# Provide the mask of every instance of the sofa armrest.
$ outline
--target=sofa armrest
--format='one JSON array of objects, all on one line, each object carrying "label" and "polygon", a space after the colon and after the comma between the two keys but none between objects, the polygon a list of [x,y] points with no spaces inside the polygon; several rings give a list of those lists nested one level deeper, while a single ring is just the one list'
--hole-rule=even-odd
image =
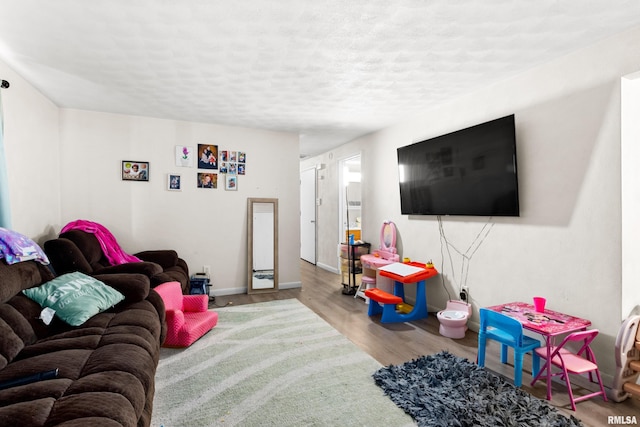
[{"label": "sofa armrest", "polygon": [[208,310],[208,297],[205,295],[183,295],[183,307],[184,311],[189,312],[203,312]]},{"label": "sofa armrest", "polygon": [[58,238],[44,242],[44,249],[57,275],[78,271],[87,274],[91,274],[93,269],[83,254],[75,243],[68,239],[64,238]]},{"label": "sofa armrest", "polygon": [[178,260],[176,266],[177,267],[184,271],[184,272],[188,279],[189,275],[189,271],[188,266],[185,260],[181,258],[178,258]]},{"label": "sofa armrest", "polygon": [[138,302],[146,299],[149,294],[150,286],[150,281],[148,277],[142,274],[99,274],[92,277],[103,282],[123,294],[126,302],[131,303]]},{"label": "sofa armrest", "polygon": [[145,251],[137,253],[134,255],[144,261],[154,262],[160,265],[164,269],[178,265],[177,264],[179,259],[176,250],[153,250],[149,251]]}]

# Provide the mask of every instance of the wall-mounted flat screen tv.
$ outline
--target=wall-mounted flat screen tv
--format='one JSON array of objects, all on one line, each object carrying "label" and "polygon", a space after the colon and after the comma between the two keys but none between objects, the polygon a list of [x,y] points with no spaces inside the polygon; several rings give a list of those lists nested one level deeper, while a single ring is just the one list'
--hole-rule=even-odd
[{"label": "wall-mounted flat screen tv", "polygon": [[411,215],[519,216],[519,207],[514,114],[505,117],[416,143],[397,149],[402,214]]}]

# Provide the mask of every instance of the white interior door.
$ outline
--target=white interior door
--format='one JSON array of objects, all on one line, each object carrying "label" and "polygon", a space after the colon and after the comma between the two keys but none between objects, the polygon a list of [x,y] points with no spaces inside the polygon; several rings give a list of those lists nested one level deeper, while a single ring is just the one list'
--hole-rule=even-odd
[{"label": "white interior door", "polygon": [[300,199],[300,234],[301,238],[300,255],[302,259],[315,265],[316,263],[316,169],[312,168],[301,172]]}]

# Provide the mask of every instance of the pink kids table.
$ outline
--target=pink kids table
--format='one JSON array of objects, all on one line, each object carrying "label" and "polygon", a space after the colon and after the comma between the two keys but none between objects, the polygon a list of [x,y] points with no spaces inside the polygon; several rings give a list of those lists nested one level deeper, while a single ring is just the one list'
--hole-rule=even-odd
[{"label": "pink kids table", "polygon": [[[487,307],[490,310],[504,314],[514,318],[521,322],[522,326],[526,329],[541,335],[544,337],[546,343],[547,359],[548,362],[554,342],[554,337],[564,334],[576,331],[585,330],[591,325],[591,321],[559,312],[546,309],[542,312],[536,312],[532,304],[521,302],[513,302],[511,303],[503,304]],[[547,400],[551,400],[551,370],[547,368]]]}]

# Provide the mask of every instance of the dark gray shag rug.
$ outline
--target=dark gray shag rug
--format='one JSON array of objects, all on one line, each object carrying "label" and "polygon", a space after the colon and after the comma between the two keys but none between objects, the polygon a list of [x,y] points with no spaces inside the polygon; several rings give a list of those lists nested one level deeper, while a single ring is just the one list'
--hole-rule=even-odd
[{"label": "dark gray shag rug", "polygon": [[437,354],[427,356],[396,366],[383,367],[373,374],[376,384],[381,387],[393,402],[414,418],[419,426],[491,426],[583,426],[576,417],[567,418],[550,405],[507,382],[503,379],[466,359],[457,357],[447,352],[442,352]]}]

